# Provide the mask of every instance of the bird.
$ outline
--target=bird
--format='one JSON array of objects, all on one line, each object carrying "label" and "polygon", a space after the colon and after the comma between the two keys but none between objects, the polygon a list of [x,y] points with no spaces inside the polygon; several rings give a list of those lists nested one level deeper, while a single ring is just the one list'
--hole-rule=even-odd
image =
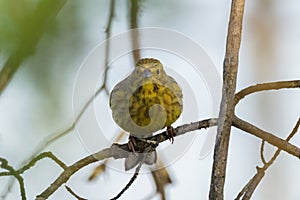
[{"label": "bird", "polygon": [[[130,141],[134,138],[146,138],[153,135],[153,133],[166,127],[172,131],[172,124],[180,117],[183,109],[183,98],[182,91],[175,79],[166,73],[162,64],[158,59],[152,58],[142,58],[137,62],[133,71],[123,80],[116,84],[111,93],[109,103],[113,119],[119,127],[130,134]],[[125,170],[133,167],[141,158],[135,156],[130,154],[132,162],[128,161],[127,166],[125,160]],[[156,160],[156,152],[155,155],[150,156],[150,161],[146,164],[153,164]],[[134,139],[133,142],[129,142],[129,148],[134,151]],[[174,139],[171,131],[167,131],[167,133],[171,133],[170,138],[173,144]]]}]

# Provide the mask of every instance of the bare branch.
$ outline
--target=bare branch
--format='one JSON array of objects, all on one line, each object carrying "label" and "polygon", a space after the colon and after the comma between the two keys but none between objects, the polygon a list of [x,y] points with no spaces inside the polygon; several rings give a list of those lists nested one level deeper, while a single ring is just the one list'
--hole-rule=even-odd
[{"label": "bare branch", "polygon": [[[263,168],[266,170],[269,166],[270,167],[279,155],[282,150],[283,149],[278,148],[271,159],[265,164]],[[285,141],[288,142],[297,132],[300,125],[300,117],[297,122],[292,131],[286,139]]]},{"label": "bare branch", "polygon": [[[265,175],[264,170],[261,169],[257,167],[257,172],[254,176],[246,185],[238,195],[235,199],[235,200],[239,200],[248,190],[253,190],[253,188],[257,188],[256,187],[262,179],[264,175]],[[243,200],[244,200],[245,196],[244,196]]]},{"label": "bare branch", "polygon": [[102,90],[103,88],[108,96],[109,94],[109,92],[106,85],[108,73],[108,64],[110,52],[110,42],[109,38],[111,37],[111,32],[112,22],[114,15],[115,4],[115,0],[111,0],[110,3],[109,13],[108,18],[107,26],[105,31],[106,35],[106,39],[105,54],[105,64],[104,62],[105,70],[103,84],[101,88]]},{"label": "bare branch", "polygon": [[17,171],[20,174],[24,173],[25,171],[29,169],[35,165],[35,163],[44,158],[49,158],[55,162],[57,164],[63,169],[66,169],[67,167],[65,163],[64,163],[59,159],[51,152],[44,152],[42,153],[35,158],[33,159],[26,165]]},{"label": "bare branch", "polygon": [[0,172],[0,176],[12,176],[16,178],[18,180],[20,188],[21,194],[22,199],[26,199],[25,189],[23,177],[20,175],[23,173],[27,170],[34,166],[36,163],[38,161],[44,158],[49,158],[59,165],[62,169],[66,169],[67,167],[63,162],[56,157],[53,153],[49,152],[45,152],[43,153],[42,153],[32,160],[26,165],[20,169],[18,170],[16,170],[8,164],[8,161],[3,158],[0,158],[1,165],[0,166],[2,168],[8,170],[8,172]]},{"label": "bare branch", "polygon": [[263,164],[266,164],[266,161],[264,157],[264,152],[265,140],[262,140],[260,151],[260,156]]},{"label": "bare branch", "polygon": [[[243,197],[243,200],[249,200],[260,182],[264,176],[266,171],[274,162],[279,155],[282,149],[278,148],[271,159],[266,163],[263,164],[265,165],[261,168],[257,167],[257,172],[252,178],[244,187],[242,190],[235,199],[238,200],[242,197]],[[300,125],[300,117],[292,131],[289,135],[285,141],[288,142],[297,132]]]},{"label": "bare branch", "polygon": [[105,158],[112,157],[116,154],[118,155],[119,152],[117,148],[111,147],[112,148],[105,149],[101,151],[94,154],[88,156],[76,162],[61,173],[59,176],[46,190],[36,197],[37,200],[46,199],[47,199],[63,184],[67,182],[72,175],[82,168],[90,164],[103,159]]},{"label": "bare branch", "polygon": [[[108,158],[113,157],[114,159],[127,158],[130,152],[130,150],[127,143],[121,145],[117,144],[113,144],[110,148],[105,149],[81,159],[65,169],[51,185],[44,191],[35,198],[38,200],[42,200],[49,198],[60,186],[68,181],[72,175],[82,168],[92,163]],[[212,127],[217,125],[217,119],[208,119],[201,121],[183,125],[178,127],[173,130],[176,135],[176,137],[195,130]],[[160,143],[170,139],[164,130],[163,132],[151,137],[145,139],[150,140]],[[140,152],[143,151],[149,147],[148,143],[144,142],[144,140],[137,140],[137,147],[136,152]],[[145,149],[139,149],[140,147]]]},{"label": "bare branch", "polygon": [[[38,195],[36,199],[46,199],[51,196],[54,192],[70,179],[71,176],[84,167],[92,163],[108,158],[120,159],[121,158],[127,158],[130,152],[130,150],[127,143],[125,144],[114,144],[109,148],[100,151],[94,154],[88,156],[76,162],[70,166],[66,166],[62,163],[56,162],[56,157],[50,156],[46,153],[42,154],[32,161],[31,163],[12,174],[10,169],[8,175],[12,175],[17,174],[17,177],[23,179],[19,174],[30,168],[29,166],[34,164],[43,157],[50,157],[64,169],[64,170],[58,177],[45,191]],[[254,130],[251,124],[250,128],[245,126],[248,126],[248,124],[238,119],[234,118],[233,125],[261,138],[285,151],[294,155],[296,150],[300,157],[300,149],[290,144],[286,141],[283,141],[275,136],[268,136],[265,138],[260,135],[271,135],[255,127]],[[217,125],[218,121],[217,119],[207,119],[201,121],[183,125],[176,128],[174,130],[176,137],[192,131],[204,128],[212,127]],[[136,145],[137,147],[136,152],[144,152],[155,143],[147,143],[147,141],[155,141],[157,144],[165,141],[169,139],[169,138],[165,131],[161,132],[161,133],[151,137],[136,141]],[[263,132],[258,134],[253,132],[253,130],[257,132]],[[5,163],[5,159],[2,163]],[[154,148],[158,147],[156,145]]]},{"label": "bare branch", "polygon": [[258,92],[270,90],[286,89],[291,88],[300,88],[300,80],[293,80],[289,81],[284,81],[265,83],[259,84],[250,86],[238,92],[235,96],[235,105],[238,104],[241,99],[250,94],[252,94]]},{"label": "bare branch", "polygon": [[81,197],[74,192],[69,186],[65,186],[66,190],[73,196],[78,200],[88,200],[86,199]]},{"label": "bare branch", "polygon": [[285,140],[282,139],[272,134],[262,130],[255,126],[235,116],[233,119],[233,126],[262,139],[274,146],[275,146],[285,151],[290,154],[295,156],[298,158],[300,158],[300,149],[294,145],[291,144]]},{"label": "bare branch", "polygon": [[[11,166],[9,165],[7,160],[3,158],[0,157],[0,162],[1,162],[0,166],[2,169],[6,169],[8,171],[7,175],[9,175],[14,176],[17,180],[19,184],[21,196],[22,200],[26,200],[26,194],[25,190],[24,181],[23,177]],[[6,175],[4,171],[3,174],[2,172],[3,176]]]},{"label": "bare branch", "polygon": [[244,11],[244,0],[232,0],[231,10],[228,28],[228,33],[227,38],[225,59],[223,65],[223,80],[222,99],[220,107],[219,119],[217,133],[216,143],[214,153],[214,160],[212,172],[210,190],[209,195],[209,199],[218,200],[223,199],[224,187],[226,172],[228,149],[232,120],[234,113],[234,99],[236,87],[236,83],[238,67],[239,53],[241,38],[242,27],[242,23]]},{"label": "bare branch", "polygon": [[121,192],[116,195],[116,196],[111,199],[112,200],[116,200],[121,197],[124,192],[128,189],[129,189],[129,188],[136,179],[143,164],[144,164],[145,158],[145,156],[143,159],[136,168],[135,172],[131,179],[130,180],[122,190]]},{"label": "bare branch", "polygon": [[138,22],[139,4],[139,0],[130,0],[130,28],[136,30],[131,30],[131,40],[132,44],[133,54],[134,63],[135,63],[141,58],[140,54],[139,45],[139,39],[138,26]]}]

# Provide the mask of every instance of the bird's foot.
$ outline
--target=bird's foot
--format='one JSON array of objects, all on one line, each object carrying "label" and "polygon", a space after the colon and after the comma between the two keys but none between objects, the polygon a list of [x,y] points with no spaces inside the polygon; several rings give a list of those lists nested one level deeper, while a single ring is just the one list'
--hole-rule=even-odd
[{"label": "bird's foot", "polygon": [[169,140],[173,145],[174,142],[174,137],[176,136],[174,128],[171,126],[167,126],[167,128],[166,133]]}]

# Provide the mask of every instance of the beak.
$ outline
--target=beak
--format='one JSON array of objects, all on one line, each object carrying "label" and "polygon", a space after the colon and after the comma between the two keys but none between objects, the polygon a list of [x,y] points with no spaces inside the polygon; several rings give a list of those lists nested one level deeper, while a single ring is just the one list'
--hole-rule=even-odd
[{"label": "beak", "polygon": [[152,75],[151,71],[148,69],[147,69],[143,71],[143,77],[146,78],[150,78]]}]

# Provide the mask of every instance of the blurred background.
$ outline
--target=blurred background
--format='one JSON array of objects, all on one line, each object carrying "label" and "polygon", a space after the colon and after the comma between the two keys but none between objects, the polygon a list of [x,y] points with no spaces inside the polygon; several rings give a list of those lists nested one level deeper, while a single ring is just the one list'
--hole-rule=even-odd
[{"label": "blurred background", "polygon": [[[73,122],[72,94],[74,81],[81,64],[88,54],[95,46],[104,41],[110,1],[106,0],[72,1],[0,0],[0,69],[10,76],[0,79],[0,156],[6,158],[12,166],[16,166],[30,155],[41,141],[48,136],[63,130]],[[300,38],[300,3],[296,0],[287,1],[279,0],[246,1],[237,90],[260,82],[300,79]],[[193,0],[179,1],[141,0],[138,15],[139,27],[156,27],[172,29],[185,35],[200,45],[210,57],[221,75],[224,55],[228,21],[231,1],[197,1]],[[284,138],[289,134],[300,115],[300,90],[282,90],[254,94],[241,101],[236,110],[237,115],[263,129]],[[212,152],[204,159],[199,159],[199,153],[206,131],[200,131],[201,136],[195,136],[193,143],[181,158],[167,168],[173,181],[166,189],[166,199],[208,199],[212,161]],[[262,166],[259,155],[260,139],[232,128],[225,191],[225,199],[234,199],[240,190],[256,172],[255,166]],[[267,172],[263,180],[251,199],[299,199],[300,161],[294,157],[283,152]],[[91,165],[78,172],[67,184],[80,196],[90,199],[108,199],[117,194],[130,178],[132,174],[109,169],[94,181],[88,182],[88,177],[96,165]],[[45,159],[24,174],[27,195],[28,199],[32,199],[49,185],[61,171],[53,162]],[[51,151],[69,165],[89,154],[75,131],[72,131],[45,149]],[[154,179],[148,174],[142,174],[122,198],[131,199],[160,199],[159,195],[155,195]],[[129,1],[116,0],[115,15],[112,26],[111,34],[116,35],[129,29],[130,6]],[[19,189],[16,182],[10,192],[4,196],[8,177],[0,177],[1,199],[19,199]],[[49,199],[74,199],[63,187]],[[98,115],[109,115],[108,96],[103,92],[97,97],[95,102],[107,103],[107,110]],[[108,76],[108,89],[110,92],[118,80]],[[266,157],[272,156],[274,148],[267,145],[265,149]],[[90,118],[88,110],[79,123],[83,124]],[[300,138],[297,134],[291,141],[300,147]],[[88,101],[92,93],[81,97],[84,102]],[[110,133],[116,137],[118,130],[115,126]],[[124,71],[113,70],[120,77],[124,76]],[[203,101],[204,106],[211,103]],[[199,116],[210,116],[204,113]],[[130,66],[132,60],[125,65]]]}]

